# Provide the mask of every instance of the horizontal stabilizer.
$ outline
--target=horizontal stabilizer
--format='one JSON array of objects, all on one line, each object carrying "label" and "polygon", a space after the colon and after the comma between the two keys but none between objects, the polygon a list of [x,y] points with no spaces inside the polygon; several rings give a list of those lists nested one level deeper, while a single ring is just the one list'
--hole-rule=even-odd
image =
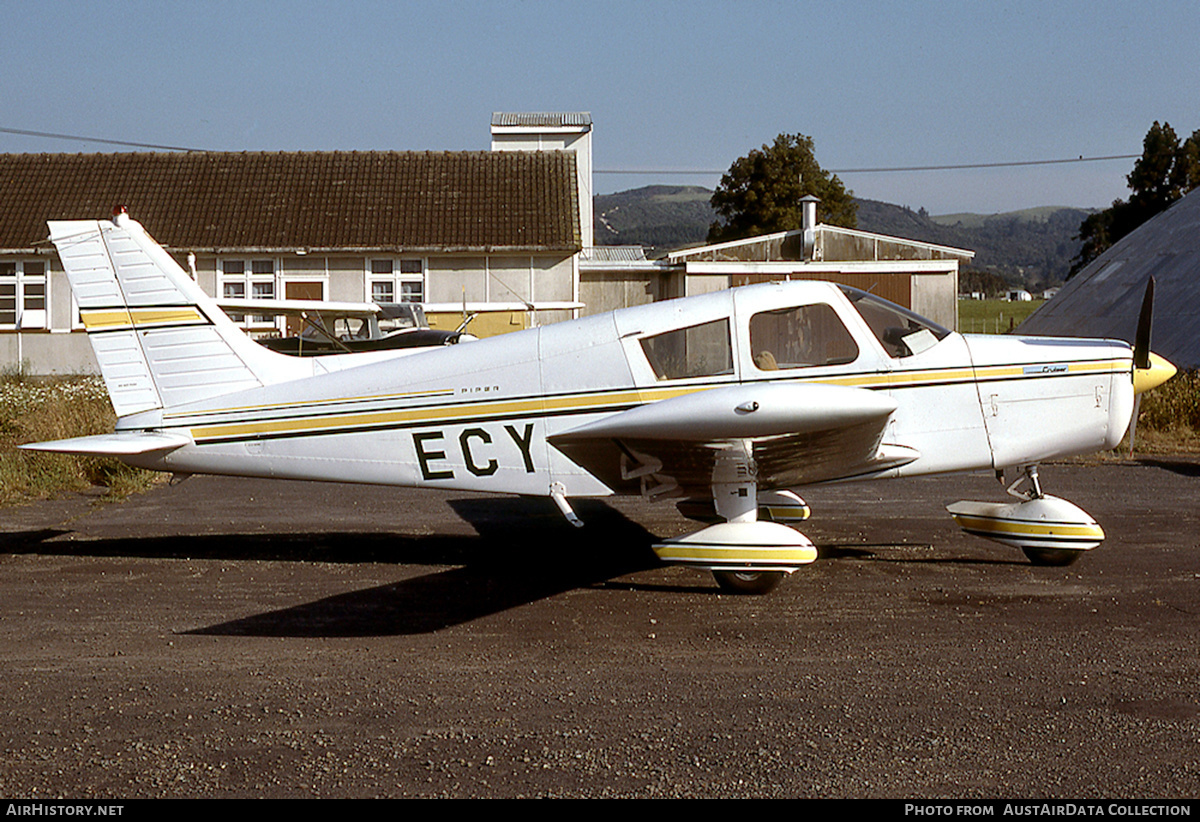
[{"label": "horizontal stabilizer", "polygon": [[176,434],[141,432],[119,432],[115,433],[20,445],[21,449],[38,451],[99,456],[111,456],[118,457],[170,451],[188,444],[192,441],[186,436]]}]

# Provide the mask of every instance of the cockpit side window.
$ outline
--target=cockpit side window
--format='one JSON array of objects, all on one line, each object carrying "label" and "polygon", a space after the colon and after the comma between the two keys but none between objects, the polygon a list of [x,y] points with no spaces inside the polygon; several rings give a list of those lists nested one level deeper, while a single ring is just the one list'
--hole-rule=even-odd
[{"label": "cockpit side window", "polygon": [[645,338],[640,341],[644,353],[658,379],[667,380],[733,374],[733,361],[728,318],[715,321],[671,331]]},{"label": "cockpit side window", "polygon": [[909,357],[931,348],[952,332],[911,311],[881,298],[847,286],[840,286],[841,290],[856,308],[888,354],[895,358]]},{"label": "cockpit side window", "polygon": [[793,308],[757,313],[752,316],[749,327],[751,352],[754,365],[760,371],[771,371],[850,363],[857,359],[859,350],[852,336],[831,306],[822,302]]},{"label": "cockpit side window", "polygon": [[354,317],[345,317],[335,319],[334,334],[340,340],[345,341],[366,339],[368,336],[368,324],[364,318]]}]

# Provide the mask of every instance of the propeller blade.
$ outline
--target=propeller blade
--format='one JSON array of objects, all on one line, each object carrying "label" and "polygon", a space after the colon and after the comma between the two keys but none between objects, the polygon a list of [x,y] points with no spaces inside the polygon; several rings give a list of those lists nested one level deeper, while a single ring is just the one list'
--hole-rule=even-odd
[{"label": "propeller blade", "polygon": [[1134,342],[1133,355],[1133,364],[1136,369],[1147,369],[1151,366],[1150,357],[1150,348],[1155,278],[1151,276],[1148,281],[1142,305]]},{"label": "propeller blade", "polygon": [[1128,432],[1129,450],[1128,455],[1132,458],[1134,454],[1136,430],[1138,418],[1140,411],[1141,394],[1135,395],[1134,406]]}]

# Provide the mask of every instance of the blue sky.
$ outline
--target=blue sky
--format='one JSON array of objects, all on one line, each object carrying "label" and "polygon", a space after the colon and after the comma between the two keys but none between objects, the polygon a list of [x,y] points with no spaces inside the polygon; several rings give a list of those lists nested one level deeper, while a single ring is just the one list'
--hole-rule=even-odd
[{"label": "blue sky", "polygon": [[[596,169],[718,170],[784,131],[813,136],[819,162],[828,169],[1004,162],[1137,153],[1152,121],[1169,121],[1183,137],[1200,127],[1200,12],[1189,2],[620,2],[240,2],[0,2],[6,34],[0,54],[0,127],[218,150],[486,150],[491,111],[591,111]],[[1064,166],[840,175],[858,196],[944,212],[993,212],[1040,205],[1105,206],[1125,193],[1132,159]],[[600,194],[655,183],[716,185],[720,174],[596,176]],[[0,152],[113,151],[111,146],[0,133]]]}]

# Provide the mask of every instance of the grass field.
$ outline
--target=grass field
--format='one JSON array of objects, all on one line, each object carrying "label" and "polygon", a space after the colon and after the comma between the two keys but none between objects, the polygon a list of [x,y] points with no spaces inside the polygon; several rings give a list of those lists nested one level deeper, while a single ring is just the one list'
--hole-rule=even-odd
[{"label": "grass field", "polygon": [[957,330],[963,333],[985,333],[989,334],[1006,333],[1012,328],[1018,326],[1030,315],[1044,304],[1044,300],[1035,300],[1027,302],[1013,302],[997,299],[989,300],[958,300],[959,325]]},{"label": "grass field", "polygon": [[44,441],[111,432],[116,419],[102,381],[97,377],[38,379],[11,374],[0,377],[0,504],[9,504],[97,486],[107,487],[109,499],[118,499],[149,487],[161,475],[127,466],[115,459],[20,451],[16,446],[27,442]]}]

